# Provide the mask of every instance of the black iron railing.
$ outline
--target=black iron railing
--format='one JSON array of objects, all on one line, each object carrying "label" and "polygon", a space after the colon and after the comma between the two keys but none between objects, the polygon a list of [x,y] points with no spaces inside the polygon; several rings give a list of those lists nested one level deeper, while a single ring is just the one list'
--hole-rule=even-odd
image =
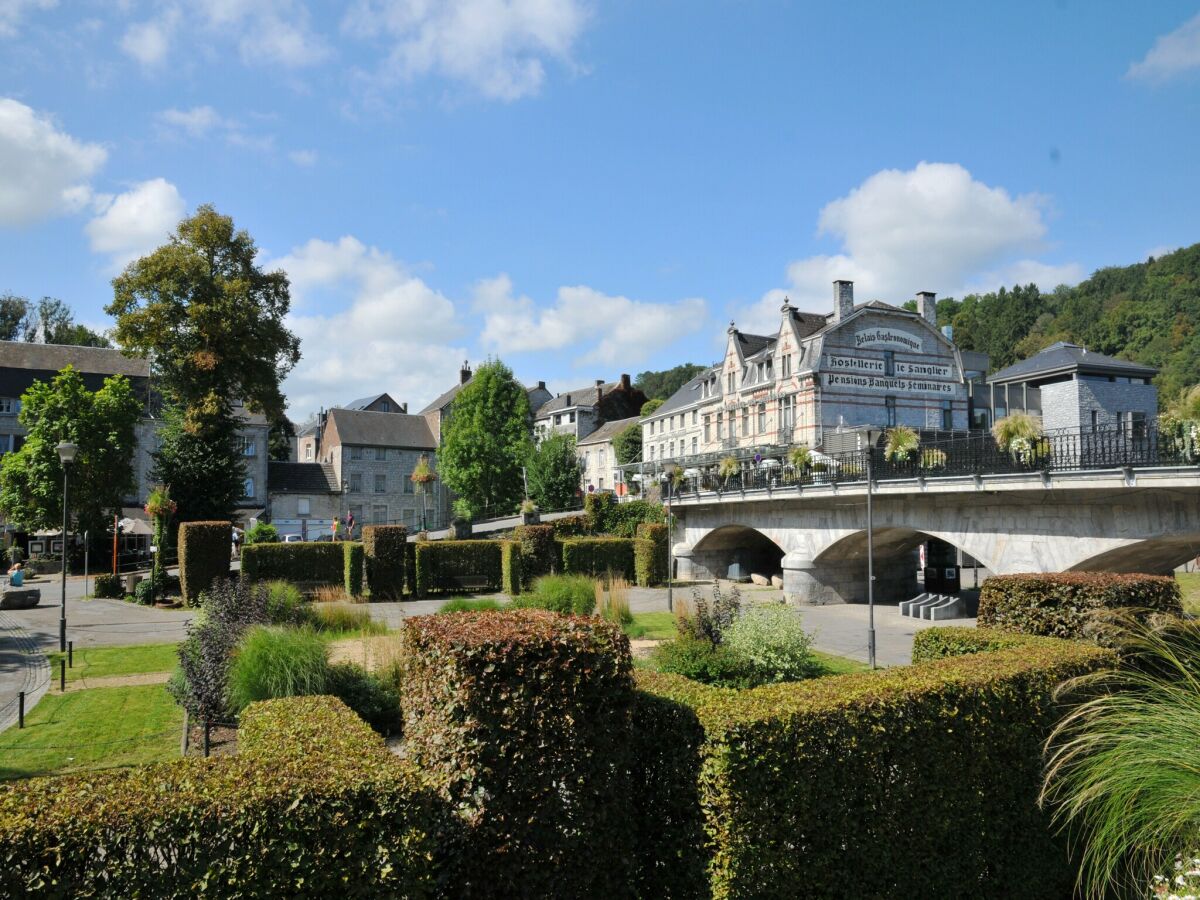
[{"label": "black iron railing", "polygon": [[956,476],[1046,473],[1130,468],[1200,466],[1200,452],[1194,443],[1151,427],[1051,431],[1036,439],[1016,442],[1004,450],[988,432],[965,433],[945,440],[924,442],[918,449],[901,458],[889,457],[885,446],[828,454],[813,452],[806,463],[797,464],[787,448],[758,448],[752,456],[729,456],[717,461],[710,455],[660,464],[652,473],[648,467],[641,477],[648,481],[663,478],[672,466],[676,468],[674,495],[682,499],[698,494],[801,488],[812,485],[845,484],[866,481],[869,466],[875,482]]}]

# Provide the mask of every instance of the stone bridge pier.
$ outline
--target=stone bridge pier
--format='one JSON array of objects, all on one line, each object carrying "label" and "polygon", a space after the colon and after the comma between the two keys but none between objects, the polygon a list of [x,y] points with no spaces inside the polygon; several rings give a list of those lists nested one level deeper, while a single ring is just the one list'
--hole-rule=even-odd
[{"label": "stone bridge pier", "polygon": [[[1171,573],[1177,566],[1200,555],[1200,478],[1192,478],[1185,485],[1116,486],[1111,479],[1083,486],[997,490],[971,488],[948,491],[877,489],[874,498],[874,554],[877,602],[897,602],[917,594],[917,546],[931,538],[942,540],[968,554],[993,573],[1084,571]],[[743,573],[782,574],[786,599],[807,604],[866,602],[867,544],[864,491],[844,490],[790,496],[701,498],[676,505],[675,550],[678,578],[726,577],[730,564],[738,562]]]}]

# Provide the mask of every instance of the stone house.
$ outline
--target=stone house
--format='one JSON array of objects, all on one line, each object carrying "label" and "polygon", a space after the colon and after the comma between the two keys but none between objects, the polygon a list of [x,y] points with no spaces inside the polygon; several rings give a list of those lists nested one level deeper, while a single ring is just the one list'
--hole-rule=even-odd
[{"label": "stone house", "polygon": [[[460,374],[460,381],[442,394],[421,410],[419,414],[426,417],[430,430],[440,446],[444,433],[444,428],[452,413],[453,400],[474,375],[468,361],[464,361]],[[533,387],[525,387],[531,410],[535,412],[553,396],[547,389],[544,381],[539,381]]]},{"label": "stone house", "polygon": [[606,422],[638,416],[647,399],[642,391],[632,387],[629,374],[622,374],[617,382],[606,382],[599,378],[592,386],[562,393],[544,402],[534,413],[534,437],[539,441],[553,434],[568,434],[580,441],[592,433]]},{"label": "stone house", "polygon": [[581,490],[585,492],[619,490],[623,481],[617,464],[616,455],[613,445],[613,439],[628,427],[639,422],[637,415],[607,422],[577,443],[577,450],[581,465]]},{"label": "stone house", "polygon": [[332,533],[332,519],[346,515],[342,493],[332,464],[270,461],[268,465],[269,493],[269,512],[271,520],[281,535],[299,534],[304,540],[313,540]]}]

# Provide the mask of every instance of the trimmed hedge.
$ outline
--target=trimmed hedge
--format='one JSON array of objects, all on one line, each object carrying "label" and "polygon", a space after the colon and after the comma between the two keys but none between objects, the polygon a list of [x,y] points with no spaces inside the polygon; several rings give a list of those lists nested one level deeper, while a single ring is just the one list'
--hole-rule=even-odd
[{"label": "trimmed hedge", "polygon": [[[635,544],[635,564],[637,583],[641,586],[665,583],[668,575],[669,557],[669,530],[665,524],[655,523],[644,523],[637,526],[637,544]],[[647,542],[649,546],[644,546],[642,542]]]},{"label": "trimmed hedge", "polygon": [[345,557],[341,542],[328,542],[261,543],[244,547],[242,551],[242,577],[250,582],[277,580],[318,584],[343,585],[345,578]]},{"label": "trimmed hedge", "polygon": [[93,584],[92,595],[97,598],[120,599],[124,596],[124,591],[121,576],[110,573],[100,573],[95,576]]},{"label": "trimmed hedge", "polygon": [[501,541],[502,590],[511,597],[515,597],[519,595],[525,582],[525,577],[523,569],[523,558],[520,541]]},{"label": "trimmed hedge", "polygon": [[734,692],[702,685],[674,676],[639,670],[634,720],[635,787],[631,817],[638,857],[637,892],[642,896],[788,897],[843,896],[914,897],[957,896],[1047,898],[1070,896],[1074,874],[1064,842],[1054,838],[1048,816],[1038,806],[1044,740],[1059,714],[1052,693],[1063,680],[1111,663],[1111,652],[1077,642],[1033,641],[1020,647],[867,674],[832,677]]},{"label": "trimmed hedge", "polygon": [[232,548],[232,525],[226,521],[202,521],[182,523],[178,531],[178,547],[181,595],[186,606],[198,605],[200,594],[207,590],[214,580],[227,578],[229,574]]},{"label": "trimmed hedge", "polygon": [[550,525],[553,530],[556,539],[560,540],[570,537],[586,535],[590,533],[589,518],[581,513],[577,515],[567,516],[554,520]]},{"label": "trimmed hedge", "polygon": [[361,597],[363,592],[364,572],[364,545],[360,542],[346,542],[342,544],[344,556],[343,577],[344,590],[349,597],[354,598]]},{"label": "trimmed hedge", "polygon": [[553,525],[522,525],[514,529],[514,538],[520,542],[524,577],[527,585],[539,576],[553,573],[559,566],[561,559],[555,544],[555,530]]},{"label": "trimmed hedge", "polygon": [[628,808],[628,739],[633,688],[628,640],[617,626],[596,619],[562,616],[535,609],[408,618],[402,623],[406,650],[402,670],[407,758],[437,780],[463,828],[462,845],[443,874],[446,896],[559,897],[628,896],[633,854]]},{"label": "trimmed hedge", "polygon": [[1183,615],[1179,585],[1173,577],[1139,574],[1069,572],[1053,574],[1024,574],[992,576],[982,585],[978,614],[979,625],[1034,635],[1107,640],[1105,620],[1113,611],[1124,610],[1139,618],[1152,614]]},{"label": "trimmed hedge", "polygon": [[429,897],[437,894],[434,855],[444,842],[446,817],[435,794],[419,780],[413,768],[389,753],[380,738],[337,699],[325,697],[304,697],[253,704],[242,717],[238,755],[212,759],[189,758],[119,771],[103,771],[10,783],[0,788],[0,896],[185,897],[205,895],[255,897]]},{"label": "trimmed hedge", "polygon": [[401,599],[405,588],[407,549],[407,527],[400,525],[369,525],[362,528],[362,539],[365,555],[365,578],[373,601]]},{"label": "trimmed hedge", "polygon": [[661,504],[643,500],[632,500],[621,503],[612,494],[602,493],[593,493],[586,496],[584,510],[588,530],[594,534],[601,534],[629,538],[635,537],[638,526],[644,523],[665,523],[665,510]]},{"label": "trimmed hedge", "polygon": [[410,541],[405,544],[404,551],[405,568],[404,585],[405,591],[410,595],[415,595],[416,591],[416,566],[415,562],[416,550],[416,542]]},{"label": "trimmed hedge", "polygon": [[462,578],[487,580],[482,589],[492,591],[501,590],[503,585],[501,542],[486,540],[419,542],[415,543],[415,593],[420,597],[434,591],[460,591],[464,589],[457,579]]},{"label": "trimmed hedge", "polygon": [[1020,634],[1013,632],[987,628],[971,628],[960,626],[940,626],[917,631],[913,641],[912,658],[914,664],[976,653],[989,652],[1027,646],[1051,646],[1054,639]]},{"label": "trimmed hedge", "polygon": [[605,576],[610,571],[623,577],[628,581],[635,581],[634,540],[626,538],[601,537],[597,538],[572,538],[563,542],[563,573],[568,574],[583,574],[595,577]]}]

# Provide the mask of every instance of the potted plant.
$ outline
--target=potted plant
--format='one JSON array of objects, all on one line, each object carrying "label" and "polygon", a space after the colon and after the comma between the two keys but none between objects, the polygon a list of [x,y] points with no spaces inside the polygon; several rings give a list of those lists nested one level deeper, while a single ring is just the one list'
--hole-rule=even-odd
[{"label": "potted plant", "polygon": [[937,471],[945,468],[947,460],[947,456],[945,452],[936,448],[927,448],[920,451],[920,466],[923,471]]},{"label": "potted plant", "polygon": [[452,507],[453,517],[451,523],[451,535],[456,539],[467,539],[471,537],[473,513],[470,503],[464,498],[456,499]]},{"label": "potted plant", "polygon": [[888,429],[885,443],[884,456],[887,461],[895,463],[901,463],[909,461],[918,451],[920,443],[920,438],[916,431],[906,426],[899,426]]},{"label": "potted plant", "polygon": [[540,523],[540,513],[538,505],[531,499],[526,498],[522,503],[520,509],[523,524],[528,525],[534,525]]},{"label": "potted plant", "polygon": [[828,465],[823,461],[816,461],[811,467],[813,474],[813,481],[817,484],[825,484],[829,482]]},{"label": "potted plant", "polygon": [[739,472],[740,468],[739,461],[735,458],[730,456],[721,459],[718,465],[718,475],[722,480],[723,486],[727,487],[730,478]]},{"label": "potted plant", "polygon": [[787,457],[789,469],[784,475],[784,482],[790,484],[802,479],[804,474],[812,467],[812,457],[811,450],[806,446],[801,445],[791,448],[788,452]]},{"label": "potted plant", "polygon": [[1032,466],[1049,453],[1049,447],[1044,438],[1040,419],[1027,413],[1016,412],[997,420],[992,429],[992,433],[999,449],[1009,454],[1014,461],[1026,466]]}]

